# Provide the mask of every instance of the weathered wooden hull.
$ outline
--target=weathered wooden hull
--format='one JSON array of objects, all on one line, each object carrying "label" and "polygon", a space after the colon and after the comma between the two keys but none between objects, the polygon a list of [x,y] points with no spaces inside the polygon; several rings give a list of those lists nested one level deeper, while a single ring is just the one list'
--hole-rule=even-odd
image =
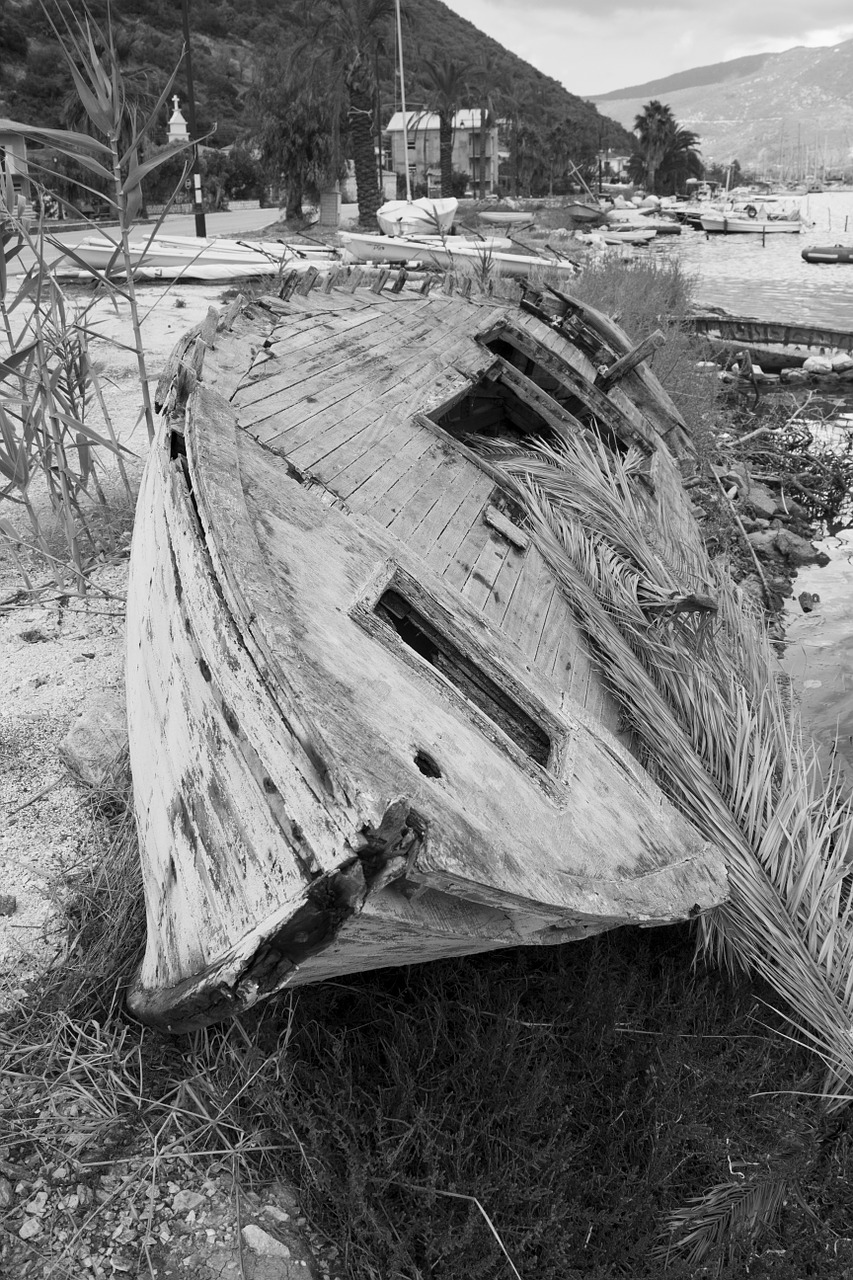
[{"label": "weathered wooden hull", "polygon": [[820,326],[804,325],[723,314],[697,314],[691,318],[691,324],[696,332],[728,342],[789,348],[803,348],[806,354],[827,350],[853,352],[853,331]]},{"label": "weathered wooden hull", "polygon": [[[626,922],[656,924],[686,917],[722,901],[727,888],[721,859],[676,812],[629,752],[611,704],[544,560],[495,508],[495,479],[424,412],[436,412],[486,376],[515,379],[488,343],[541,342],[540,360],[572,356],[571,379],[585,365],[579,351],[542,321],[442,298],[432,315],[430,299],[375,299],[293,304],[269,333],[242,319],[234,335],[219,335],[184,412],[163,418],[140,496],[129,587],[127,671],[131,757],[146,890],[149,944],[129,1004],[138,1017],[162,1028],[182,1031],[231,1015],[279,988],[351,972],[519,945],[565,942]],[[387,622],[401,599],[409,628],[421,618],[441,663]],[[678,491],[677,470],[663,445],[652,460],[661,503]],[[625,382],[654,393],[647,371],[630,370]],[[332,329],[334,338],[312,364],[311,343]],[[678,433],[662,399],[656,429]],[[370,404],[345,389],[356,369]],[[647,419],[621,411],[636,433],[648,429]],[[618,340],[599,316],[600,340]],[[628,397],[614,386],[609,404]]]}]

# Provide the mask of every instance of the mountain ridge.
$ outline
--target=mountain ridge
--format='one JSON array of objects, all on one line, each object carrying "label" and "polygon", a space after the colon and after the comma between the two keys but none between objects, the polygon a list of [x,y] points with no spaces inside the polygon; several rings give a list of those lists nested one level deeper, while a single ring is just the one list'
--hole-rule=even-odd
[{"label": "mountain ridge", "polygon": [[[813,47],[797,46],[780,53],[758,55],[758,64],[747,58],[692,69],[675,76],[595,96],[589,100],[606,105],[607,113],[629,129],[651,96],[665,100],[680,124],[698,134],[703,161],[727,164],[736,158],[743,167],[785,179],[833,173],[840,177],[853,172],[853,102],[849,91],[853,80],[853,39],[830,46]],[[676,79],[682,83],[668,92],[663,86]],[[716,79],[700,76],[700,72],[714,73]]]},{"label": "mountain ridge", "polygon": [[[214,0],[192,0],[192,50],[197,122],[200,134],[217,124],[216,145],[225,145],[249,129],[246,102],[256,68],[262,57],[294,31],[295,0]],[[419,64],[424,57],[480,63],[488,53],[515,80],[540,116],[547,110],[608,146],[623,147],[631,144],[622,126],[600,113],[587,97],[573,94],[556,80],[539,71],[438,0],[408,0],[404,37],[408,97],[415,103],[425,90]],[[0,20],[4,37],[0,45],[0,114],[31,124],[59,127],[62,96],[72,89],[53,35],[37,0],[0,0]],[[154,80],[165,80],[179,60],[182,43],[181,7],[172,0],[119,0],[111,5],[113,22],[130,29],[138,46],[137,63],[149,66]],[[382,69],[383,121],[391,115],[394,99],[394,68],[392,55]],[[88,7],[97,22],[105,24],[108,0],[89,0]],[[174,89],[184,101],[186,89],[181,72]],[[391,55],[394,47],[392,26],[389,18],[388,42]]]}]

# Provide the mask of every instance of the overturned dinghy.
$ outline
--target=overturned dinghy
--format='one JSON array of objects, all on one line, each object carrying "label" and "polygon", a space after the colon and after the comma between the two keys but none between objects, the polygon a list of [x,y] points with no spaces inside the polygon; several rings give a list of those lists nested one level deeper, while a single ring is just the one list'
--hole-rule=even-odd
[{"label": "overturned dinghy", "polygon": [[690,447],[682,423],[657,381],[619,330],[598,314],[565,299],[551,316],[541,299],[522,308],[451,296],[358,289],[350,285],[255,304],[218,332],[203,332],[170,391],[141,491],[131,559],[127,671],[131,757],[147,902],[148,946],[129,1001],[136,1016],[165,1030],[188,1030],[234,1014],[282,987],[352,972],[515,946],[570,941],[625,923],[659,924],[694,915],[724,900],[727,885],[721,857],[670,804],[635,755],[561,590],[500,473],[471,443],[473,433],[524,436],[595,429],[617,449],[639,447],[645,459],[641,486],[653,535],[683,543],[697,537],[673,455]]}]

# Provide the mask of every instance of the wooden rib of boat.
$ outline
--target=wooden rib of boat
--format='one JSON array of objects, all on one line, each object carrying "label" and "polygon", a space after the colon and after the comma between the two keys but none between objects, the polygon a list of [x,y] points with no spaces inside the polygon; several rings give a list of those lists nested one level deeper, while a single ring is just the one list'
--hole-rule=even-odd
[{"label": "wooden rib of boat", "polygon": [[249,305],[235,320],[212,318],[180,360],[144,475],[133,540],[128,612],[127,678],[132,771],[145,881],[148,941],[129,1004],[138,1018],[169,1031],[188,1030],[236,1013],[278,989],[352,972],[521,945],[568,942],[626,922],[652,925],[694,915],[725,898],[723,859],[672,806],[639,761],[557,581],[499,474],[470,438],[598,430],[616,451],[635,447],[646,461],[635,495],[664,554],[698,538],[675,459],[692,448],[682,420],[642,358],[656,343],[632,346],[615,324],[572,299],[473,303],[468,282],[462,293],[357,287],[359,273]]}]

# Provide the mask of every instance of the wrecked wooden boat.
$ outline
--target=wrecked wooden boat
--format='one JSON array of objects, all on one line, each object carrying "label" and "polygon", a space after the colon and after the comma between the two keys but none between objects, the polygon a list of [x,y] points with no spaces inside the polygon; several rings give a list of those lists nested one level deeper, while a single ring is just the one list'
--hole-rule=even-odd
[{"label": "wrecked wooden boat", "polygon": [[137,1018],[165,1030],[184,1031],[233,1015],[281,988],[358,971],[533,944],[560,944],[626,923],[654,925],[694,916],[725,899],[726,877],[721,855],[676,810],[641,763],[555,578],[501,475],[471,441],[484,435],[597,431],[617,449],[637,447],[645,458],[641,488],[652,535],[682,545],[697,536],[675,460],[692,448],[680,417],[642,358],[656,342],[634,348],[611,321],[563,295],[474,303],[469,279],[454,293],[377,277],[367,289],[341,271],[312,287],[310,275],[285,301],[271,297],[204,327],[159,397],[166,402],[140,493],[128,591],[127,689],[132,770],[147,906],[147,949],[128,1002]]}]

